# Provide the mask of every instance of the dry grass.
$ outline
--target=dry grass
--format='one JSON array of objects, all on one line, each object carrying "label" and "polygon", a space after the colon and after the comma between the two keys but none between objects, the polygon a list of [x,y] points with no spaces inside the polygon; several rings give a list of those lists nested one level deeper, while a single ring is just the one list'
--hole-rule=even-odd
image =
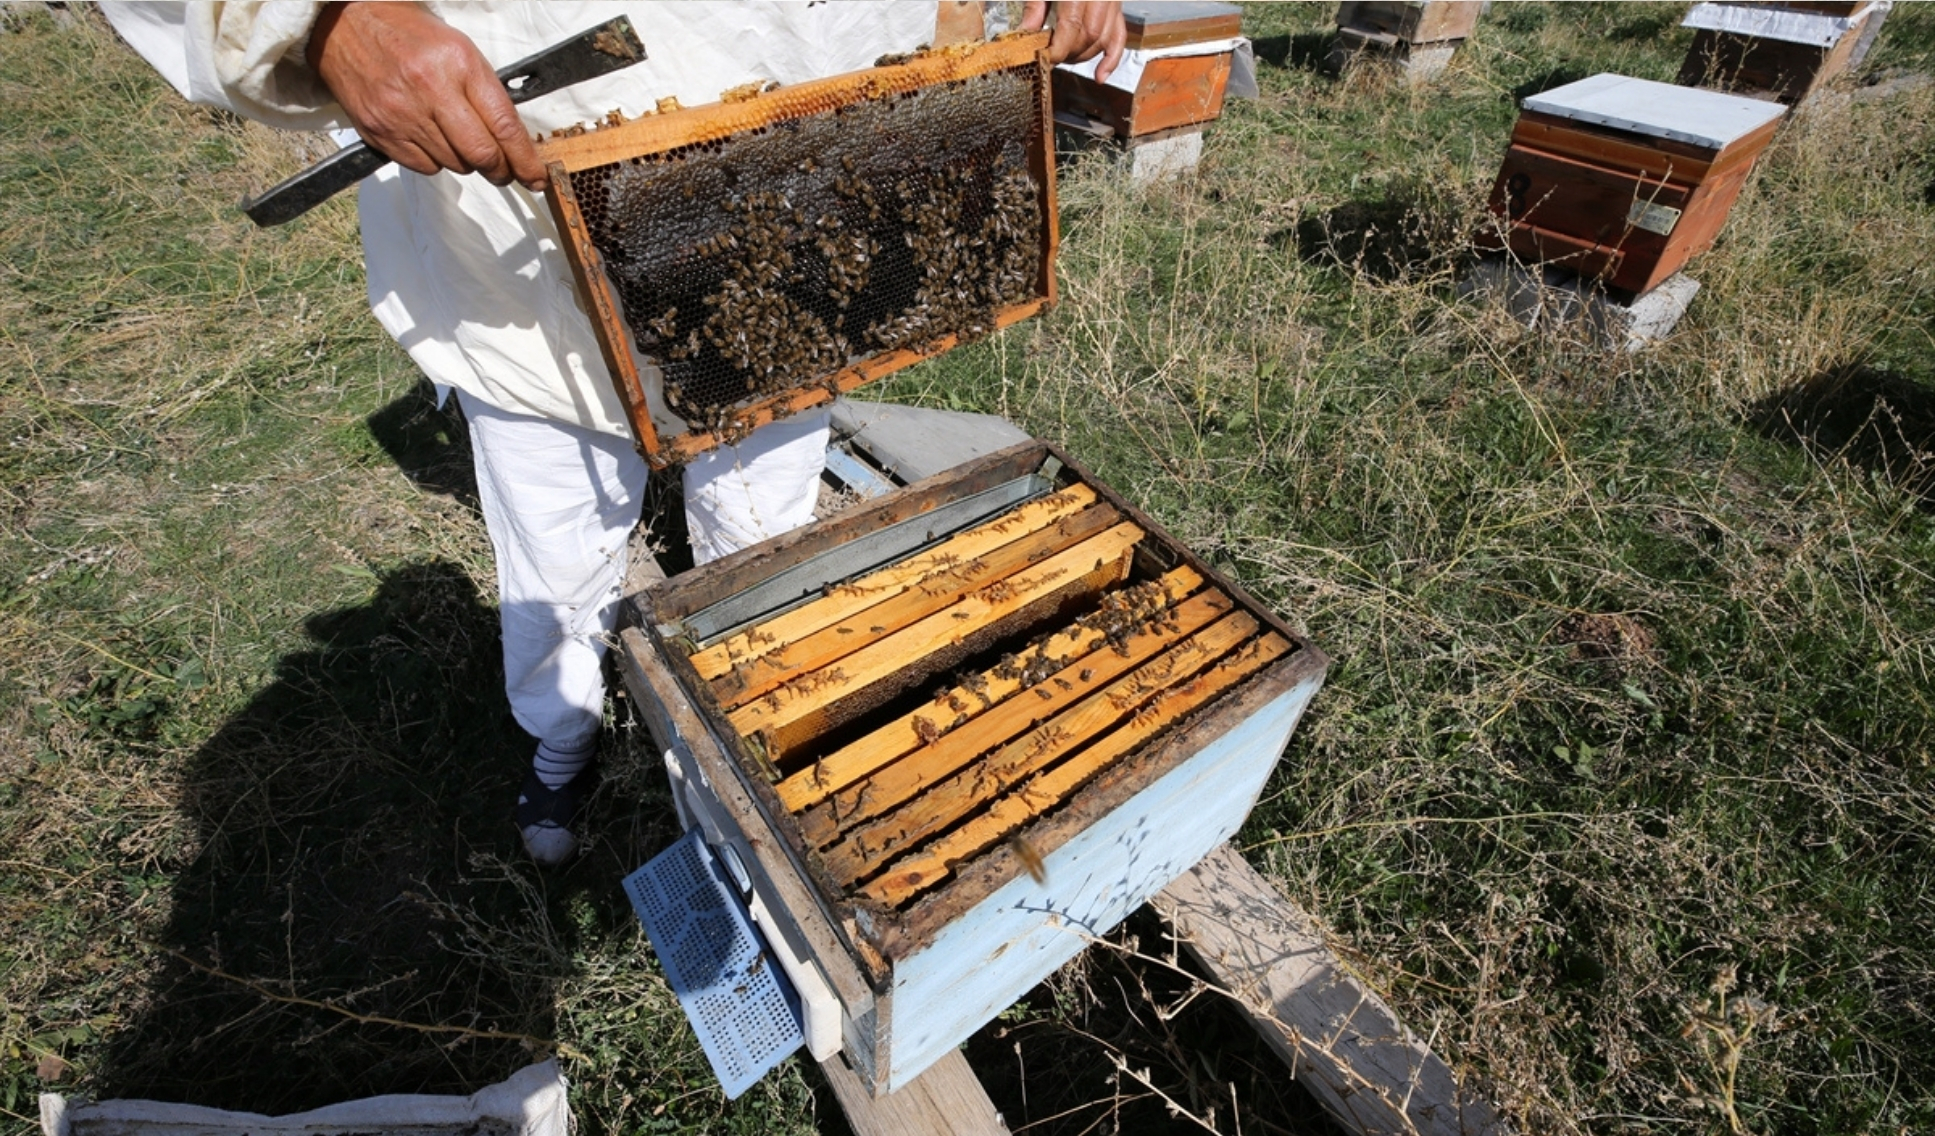
[{"label": "dry grass", "polygon": [[[1339,82],[1318,73],[1325,5],[1254,9],[1265,97],[1230,108],[1193,179],[1136,189],[1091,162],[1064,171],[1064,305],[1050,318],[892,379],[888,396],[999,412],[1056,441],[1303,627],[1338,660],[1241,842],[1422,1034],[1533,1132],[1909,1132],[1935,1127],[1935,901],[1930,882],[1935,400],[1930,344],[1935,94],[1832,101],[1785,128],[1716,247],[1695,269],[1705,288],[1679,332],[1644,356],[1610,354],[1581,334],[1533,334],[1453,292],[1520,93],[1604,69],[1669,78],[1685,45],[1676,5],[1498,5],[1444,80],[1412,90],[1364,70]],[[20,1131],[39,1086],[278,1109],[377,1090],[475,1088],[534,1055],[507,1033],[563,1043],[581,1117],[608,1131],[806,1131],[837,1124],[816,1073],[796,1063],[727,1107],[651,961],[615,881],[672,835],[650,748],[618,708],[595,848],[571,873],[545,877],[518,862],[501,795],[525,755],[497,695],[492,583],[460,426],[428,408],[406,360],[365,317],[347,203],[284,231],[253,232],[230,205],[298,159],[267,133],[181,105],[94,25],[11,15],[0,37],[0,493],[0,920],[0,1105]],[[1033,1131],[1307,1131],[1312,1121],[1232,1015],[1185,978],[1126,951],[1087,955],[970,1043],[1009,1118]],[[1899,5],[1872,66],[1928,73],[1935,16]],[[340,1012],[470,1030],[456,1036],[354,1021]]]}]

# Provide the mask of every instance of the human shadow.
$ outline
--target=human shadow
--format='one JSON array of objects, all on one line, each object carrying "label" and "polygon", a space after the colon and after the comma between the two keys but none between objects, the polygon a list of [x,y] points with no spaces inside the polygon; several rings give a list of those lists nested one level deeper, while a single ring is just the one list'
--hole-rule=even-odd
[{"label": "human shadow", "polygon": [[1800,446],[1821,458],[1846,460],[1916,495],[1922,509],[1935,511],[1935,388],[1898,373],[1858,363],[1826,368],[1786,390],[1762,400],[1751,409],[1750,418],[1765,436]]},{"label": "human shadow", "polygon": [[[314,645],[281,660],[272,681],[186,762],[180,801],[198,846],[175,882],[143,1012],[113,1038],[97,1077],[100,1097],[160,1099],[278,1114],[383,1092],[473,1092],[541,1056],[529,1039],[550,1039],[557,981],[571,973],[572,939],[631,917],[614,878],[641,853],[609,846],[558,880],[520,860],[509,804],[531,744],[508,716],[495,616],[458,565],[430,560],[385,574],[367,603],[313,615],[305,625]],[[557,910],[573,888],[604,899],[588,933]],[[663,843],[663,834],[632,829],[612,844]]]},{"label": "human shadow", "polygon": [[477,488],[467,426],[453,400],[439,408],[435,388],[428,380],[421,380],[406,392],[367,417],[366,424],[372,436],[409,480],[425,491],[451,497],[474,511],[478,506]]}]

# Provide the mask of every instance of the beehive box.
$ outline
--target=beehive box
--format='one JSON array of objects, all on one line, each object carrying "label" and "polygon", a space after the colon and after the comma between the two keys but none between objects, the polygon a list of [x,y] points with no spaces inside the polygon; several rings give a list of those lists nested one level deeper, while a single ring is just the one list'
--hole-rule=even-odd
[{"label": "beehive box", "polygon": [[661,113],[539,142],[549,173],[547,201],[641,452],[655,468],[672,465],[940,351],[1032,315],[1053,302],[1056,209],[1044,33],[935,50],[864,71],[784,88],[739,91],[722,103]]},{"label": "beehive box", "polygon": [[1525,99],[1489,204],[1498,226],[1480,235],[1481,245],[1509,249],[1524,261],[1558,265],[1634,295],[1646,292],[1675,273],[1716,239],[1759,154],[1771,139],[1784,107],[1759,100],[1602,73]]},{"label": "beehive box", "polygon": [[1475,0],[1347,0],[1339,5],[1336,23],[1341,32],[1349,32],[1368,40],[1379,40],[1389,45],[1397,43],[1419,46],[1468,38],[1475,28],[1483,6]]},{"label": "beehive box", "polygon": [[838,1025],[808,1021],[808,1036],[835,1028],[849,1063],[877,1093],[901,1088],[1238,829],[1327,667],[1324,656],[1057,449],[1032,440],[982,458],[634,595],[621,658],[655,736],[673,750],[674,779],[711,838],[744,860],[779,954],[804,975],[808,1003],[837,1004]]},{"label": "beehive box", "polygon": [[[1056,111],[1065,119],[1097,124],[1121,138],[1132,139],[1207,122],[1219,118],[1233,64],[1232,51],[1223,50],[1197,54],[1176,54],[1149,59],[1133,90],[1124,90],[1063,69],[1053,71],[1053,98]],[[1237,5],[1196,0],[1131,2],[1123,4],[1129,49],[1150,51],[1230,40],[1240,35],[1241,12]]]},{"label": "beehive box", "polygon": [[1682,24],[1697,31],[1676,81],[1681,85],[1707,87],[1797,105],[1836,78],[1858,66],[1882,24],[1887,4],[1856,3],[1695,4]]}]

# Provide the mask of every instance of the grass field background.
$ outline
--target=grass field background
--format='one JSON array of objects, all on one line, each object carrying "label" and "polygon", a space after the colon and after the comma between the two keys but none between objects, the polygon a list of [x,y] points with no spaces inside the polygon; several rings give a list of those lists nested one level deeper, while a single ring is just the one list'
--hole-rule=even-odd
[{"label": "grass field background", "polygon": [[[1715,248],[1692,267],[1704,289],[1672,338],[1630,357],[1563,330],[1527,333],[1493,307],[1454,296],[1520,96],[1604,70],[1670,81],[1689,42],[1678,4],[1498,4],[1442,79],[1411,89],[1371,71],[1322,74],[1330,5],[1251,5],[1263,97],[1230,106],[1193,177],[1142,189],[1093,159],[1063,167],[1062,305],[1050,316],[891,379],[876,397],[1000,413],[1061,445],[1311,635],[1337,662],[1238,842],[1438,1051],[1534,1133],[1908,1133],[1935,1130],[1935,599],[1935,86],[1935,9],[1898,4],[1858,82],[1784,125]],[[559,1050],[588,1131],[839,1132],[842,1121],[815,1069],[794,1060],[738,1102],[724,1104],[616,883],[676,833],[650,743],[617,706],[590,853],[566,873],[544,874],[519,860],[507,800],[527,752],[500,695],[492,578],[461,422],[433,408],[409,362],[367,316],[351,201],[277,231],[252,230],[233,203],[305,162],[300,142],[182,102],[91,17],[8,11],[0,35],[0,991],[0,1131],[32,1131],[37,1091],[159,1097],[278,1112],[381,1091],[468,1091]],[[968,1045],[1011,1125],[1039,1133],[1321,1130],[1226,1007],[1164,970],[1154,924],[1140,921],[1051,980]],[[1175,1115],[1121,1061],[1189,1111]]]}]

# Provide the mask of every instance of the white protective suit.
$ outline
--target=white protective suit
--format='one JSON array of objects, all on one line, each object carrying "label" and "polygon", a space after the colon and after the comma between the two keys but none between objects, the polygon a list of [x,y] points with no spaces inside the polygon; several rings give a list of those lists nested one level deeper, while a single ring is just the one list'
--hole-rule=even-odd
[{"label": "white protective suit", "polygon": [[[497,560],[508,694],[520,725],[544,742],[573,749],[597,730],[604,700],[600,662],[616,611],[628,534],[638,515],[646,475],[544,202],[520,187],[495,187],[478,174],[421,176],[393,166],[361,185],[359,209],[372,311],[435,384],[456,391],[470,423],[482,506]],[[688,106],[714,102],[722,91],[760,78],[790,84],[871,66],[882,53],[910,51],[934,36],[934,3],[744,3],[430,2],[424,6],[472,40],[495,68],[624,13],[647,48],[644,63],[521,104],[519,114],[533,133],[599,120],[612,110],[637,117],[669,95]],[[186,97],[290,130],[341,129],[349,124],[304,59],[308,33],[322,3],[272,1],[261,3],[103,3],[103,10],[123,37]],[[823,411],[766,427],[738,447],[709,454],[685,469],[687,513],[697,559],[703,562],[810,520],[827,432]]]}]

